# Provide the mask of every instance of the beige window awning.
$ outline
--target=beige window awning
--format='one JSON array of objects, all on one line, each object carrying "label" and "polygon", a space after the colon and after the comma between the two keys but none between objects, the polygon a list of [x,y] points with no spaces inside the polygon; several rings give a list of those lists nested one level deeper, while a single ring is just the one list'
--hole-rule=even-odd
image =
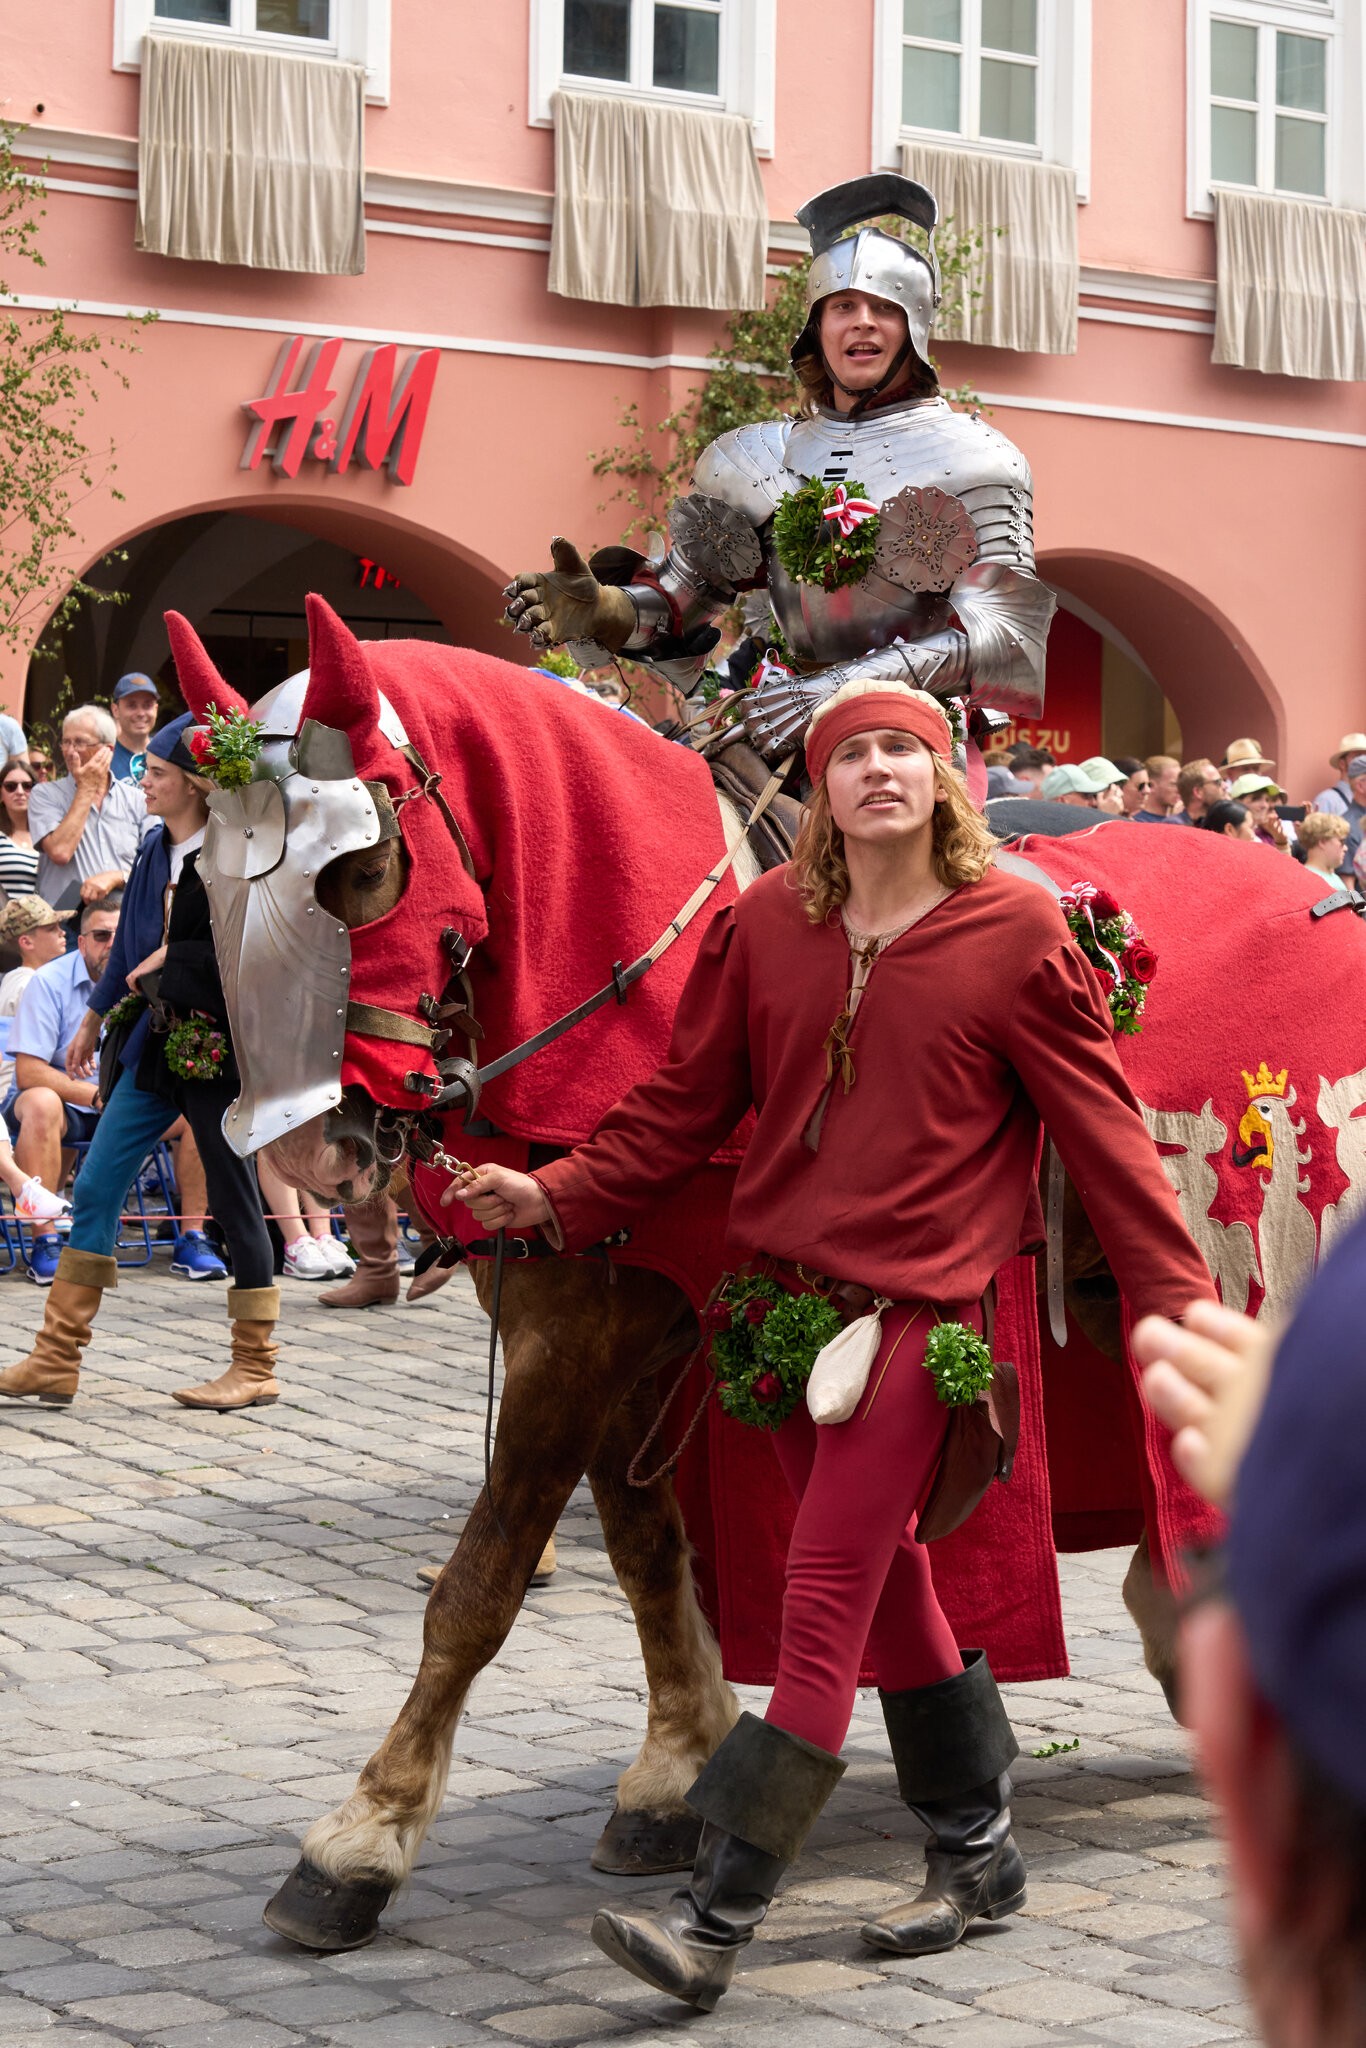
[{"label": "beige window awning", "polygon": [[1216,319],[1213,361],[1274,374],[1333,381],[1366,380],[1366,214],[1245,191],[1215,188]]},{"label": "beige window awning", "polygon": [[355,274],[364,271],[363,170],[364,68],[356,64],[241,49],[203,39],[148,34],[143,40],[136,247],[184,259],[306,273]]},{"label": "beige window awning", "polygon": [[929,187],[938,201],[941,222],[950,219],[956,231],[984,230],[983,246],[959,305],[935,322],[935,337],[1027,352],[1070,354],[1076,352],[1079,273],[1075,171],[1065,166],[907,142],[902,144],[902,172]]},{"label": "beige window awning", "polygon": [[768,210],[752,144],[750,123],[744,117],[594,93],[558,92],[552,102],[555,118],[555,190],[548,289],[563,296],[623,305],[658,305],[729,310],[763,305]]}]

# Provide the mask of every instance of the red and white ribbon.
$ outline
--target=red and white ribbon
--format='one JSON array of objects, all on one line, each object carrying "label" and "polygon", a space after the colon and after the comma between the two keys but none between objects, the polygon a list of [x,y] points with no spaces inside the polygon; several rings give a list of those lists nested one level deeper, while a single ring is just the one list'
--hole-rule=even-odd
[{"label": "red and white ribbon", "polygon": [[1100,940],[1092,907],[1093,901],[1100,893],[1094,885],[1080,880],[1069,890],[1062,892],[1059,901],[1065,914],[1070,911],[1084,914],[1097,949],[1111,972],[1117,987],[1122,987],[1125,979],[1124,972],[1119,962]]},{"label": "red and white ribbon", "polygon": [[879,509],[877,505],[869,500],[849,497],[844,484],[836,486],[831,502],[822,513],[823,520],[837,526],[842,537],[847,539],[860,524],[870,517],[876,516]]}]

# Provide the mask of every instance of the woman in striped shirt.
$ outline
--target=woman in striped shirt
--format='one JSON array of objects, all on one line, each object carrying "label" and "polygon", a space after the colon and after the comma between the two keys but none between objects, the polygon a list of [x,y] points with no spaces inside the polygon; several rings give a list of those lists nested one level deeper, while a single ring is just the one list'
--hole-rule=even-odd
[{"label": "woman in striped shirt", "polygon": [[34,784],[33,773],[23,755],[13,755],[7,759],[0,773],[0,885],[7,899],[36,891],[39,855],[33,844],[28,825],[29,794]]}]

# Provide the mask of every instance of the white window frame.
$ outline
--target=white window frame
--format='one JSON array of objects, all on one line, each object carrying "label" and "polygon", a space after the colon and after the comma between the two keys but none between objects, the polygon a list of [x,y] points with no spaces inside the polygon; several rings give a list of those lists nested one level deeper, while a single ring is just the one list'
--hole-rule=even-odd
[{"label": "white window frame", "polygon": [[[1207,219],[1213,216],[1211,113],[1211,25],[1218,20],[1259,29],[1258,119],[1259,182],[1256,186],[1230,185],[1226,189],[1358,209],[1366,208],[1366,33],[1362,0],[1252,0],[1189,0],[1187,196],[1187,217]],[[1274,184],[1275,119],[1275,31],[1317,36],[1327,42],[1325,194],[1282,192]]]},{"label": "white window frame", "polygon": [[[157,17],[154,0],[115,0],[113,68],[118,71],[140,71],[143,35],[150,30],[247,49],[265,49],[290,57],[334,58],[363,64],[366,72],[366,101],[372,104],[388,105],[390,82],[390,0],[332,0],[333,39],[328,42],[233,27],[227,28]],[[245,18],[246,0],[231,0],[233,22]]]},{"label": "white window frame", "polygon": [[[651,103],[695,107],[744,115],[751,123],[756,153],[763,158],[773,155],[777,0],[720,0],[719,92],[714,96],[563,72],[564,0],[531,0],[529,59],[529,126],[553,127],[552,96],[561,85],[575,92],[594,92]],[[645,76],[647,39],[638,31],[647,11],[641,0],[633,0],[633,44],[637,52],[637,69]]]},{"label": "white window frame", "polygon": [[[902,120],[902,0],[875,0],[872,169],[900,167],[902,142],[919,142],[931,147],[1068,165],[1076,172],[1078,200],[1089,198],[1091,138],[1091,0],[1038,0],[1036,142],[1028,145],[990,138],[975,139],[954,131],[907,126]],[[972,38],[963,44],[963,61],[972,71],[964,90],[969,109],[975,108],[980,90],[980,52],[974,23]],[[971,0],[976,17],[980,0]]]}]

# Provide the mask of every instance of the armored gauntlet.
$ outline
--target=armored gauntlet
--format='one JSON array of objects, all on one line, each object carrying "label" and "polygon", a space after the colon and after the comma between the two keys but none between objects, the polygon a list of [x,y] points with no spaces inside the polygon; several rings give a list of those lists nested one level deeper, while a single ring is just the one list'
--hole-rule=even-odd
[{"label": "armored gauntlet", "polygon": [[507,620],[516,631],[527,634],[535,647],[542,649],[568,641],[595,642],[612,654],[619,652],[637,629],[637,614],[632,600],[623,589],[599,583],[572,543],[558,536],[551,543],[553,571],[521,574],[504,591]]}]

